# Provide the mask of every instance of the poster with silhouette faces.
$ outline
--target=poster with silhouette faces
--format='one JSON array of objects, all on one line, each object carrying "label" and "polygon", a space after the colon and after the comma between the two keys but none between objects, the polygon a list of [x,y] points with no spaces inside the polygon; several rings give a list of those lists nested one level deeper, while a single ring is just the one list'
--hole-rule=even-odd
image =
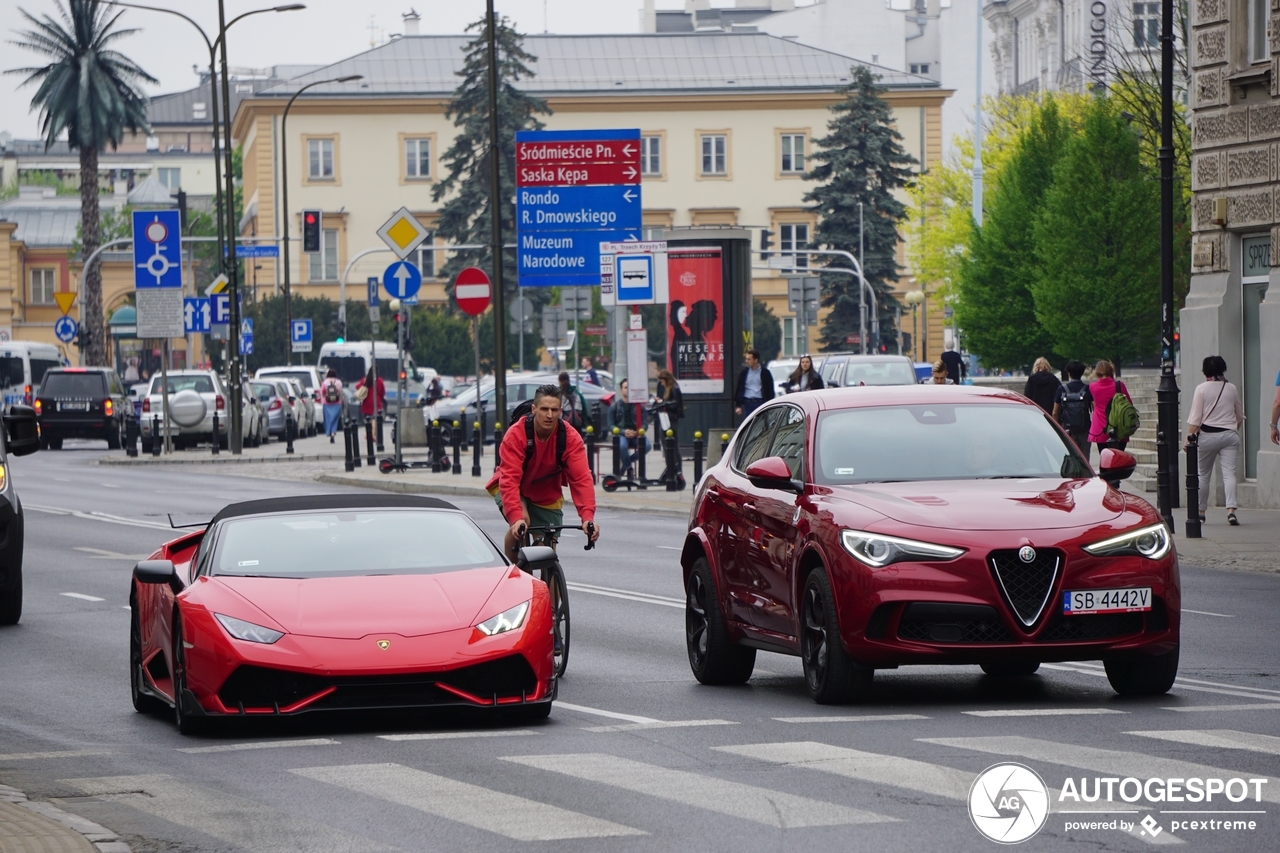
[{"label": "poster with silhouette faces", "polygon": [[669,290],[668,321],[669,365],[684,394],[717,394],[725,391],[725,354],[721,249],[717,248],[671,248],[668,254],[668,274]]}]

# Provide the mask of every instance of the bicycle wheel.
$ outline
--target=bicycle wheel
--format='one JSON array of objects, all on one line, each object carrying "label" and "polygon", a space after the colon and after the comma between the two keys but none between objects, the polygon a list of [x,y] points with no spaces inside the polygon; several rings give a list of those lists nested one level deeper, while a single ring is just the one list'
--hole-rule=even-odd
[{"label": "bicycle wheel", "polygon": [[553,663],[554,674],[557,679],[563,677],[566,670],[570,644],[570,618],[569,605],[563,570],[557,562],[544,579],[550,593],[553,619],[552,633],[554,642]]}]

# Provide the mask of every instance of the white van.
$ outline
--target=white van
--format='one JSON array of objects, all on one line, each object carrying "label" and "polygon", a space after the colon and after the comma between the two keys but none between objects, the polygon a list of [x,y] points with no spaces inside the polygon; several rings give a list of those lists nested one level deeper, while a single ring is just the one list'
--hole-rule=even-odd
[{"label": "white van", "polygon": [[[345,388],[352,389],[368,373],[372,359],[376,353],[378,376],[384,381],[388,414],[395,414],[398,408],[397,348],[390,342],[348,341],[340,344],[332,341],[321,345],[318,361],[318,370],[323,377],[331,366],[335,369]],[[416,366],[411,355],[405,352],[406,389],[409,406],[418,406],[423,398],[425,387],[418,375]]]},{"label": "white van", "polygon": [[24,341],[10,341],[0,344],[0,392],[5,406],[16,404],[31,405],[37,394],[46,371],[51,368],[65,366],[60,350],[52,344]]}]

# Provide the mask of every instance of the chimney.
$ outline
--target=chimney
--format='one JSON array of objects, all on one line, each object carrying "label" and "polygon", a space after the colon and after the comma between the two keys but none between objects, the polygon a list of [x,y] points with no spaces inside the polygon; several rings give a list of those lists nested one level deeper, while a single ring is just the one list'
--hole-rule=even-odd
[{"label": "chimney", "polygon": [[419,27],[420,17],[416,11],[411,8],[409,12],[404,14],[402,17],[404,24],[404,35],[409,36],[415,36],[419,34]]}]

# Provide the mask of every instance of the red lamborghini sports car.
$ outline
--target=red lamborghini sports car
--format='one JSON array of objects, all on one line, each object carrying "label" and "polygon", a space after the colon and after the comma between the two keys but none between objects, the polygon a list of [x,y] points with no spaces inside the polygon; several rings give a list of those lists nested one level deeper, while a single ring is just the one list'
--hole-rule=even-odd
[{"label": "red lamborghini sports car", "polygon": [[739,429],[721,461],[707,471],[697,488],[681,559],[686,593],[686,641],[692,672],[703,683],[742,683],[751,676],[757,649],[801,656],[809,693],[820,704],[855,700],[870,687],[874,670],[908,664],[979,664],[991,677],[1031,675],[1046,661],[1102,660],[1112,687],[1123,696],[1168,692],[1178,671],[1180,590],[1177,558],[1169,531],[1149,503],[1116,488],[1135,469],[1134,457],[1115,448],[1103,451],[1098,476],[1069,437],[1037,406],[1017,393],[963,386],[908,386],[825,390],[787,395],[758,409]]},{"label": "red lamborghini sports car", "polygon": [[169,542],[134,568],[131,592],[130,678],[133,704],[141,713],[171,709],[184,734],[218,719],[311,712],[456,706],[499,710],[512,717],[545,718],[555,696],[550,604],[546,585],[509,562],[468,516],[444,501],[414,496],[321,495],[276,498],[227,505],[205,527]]}]

